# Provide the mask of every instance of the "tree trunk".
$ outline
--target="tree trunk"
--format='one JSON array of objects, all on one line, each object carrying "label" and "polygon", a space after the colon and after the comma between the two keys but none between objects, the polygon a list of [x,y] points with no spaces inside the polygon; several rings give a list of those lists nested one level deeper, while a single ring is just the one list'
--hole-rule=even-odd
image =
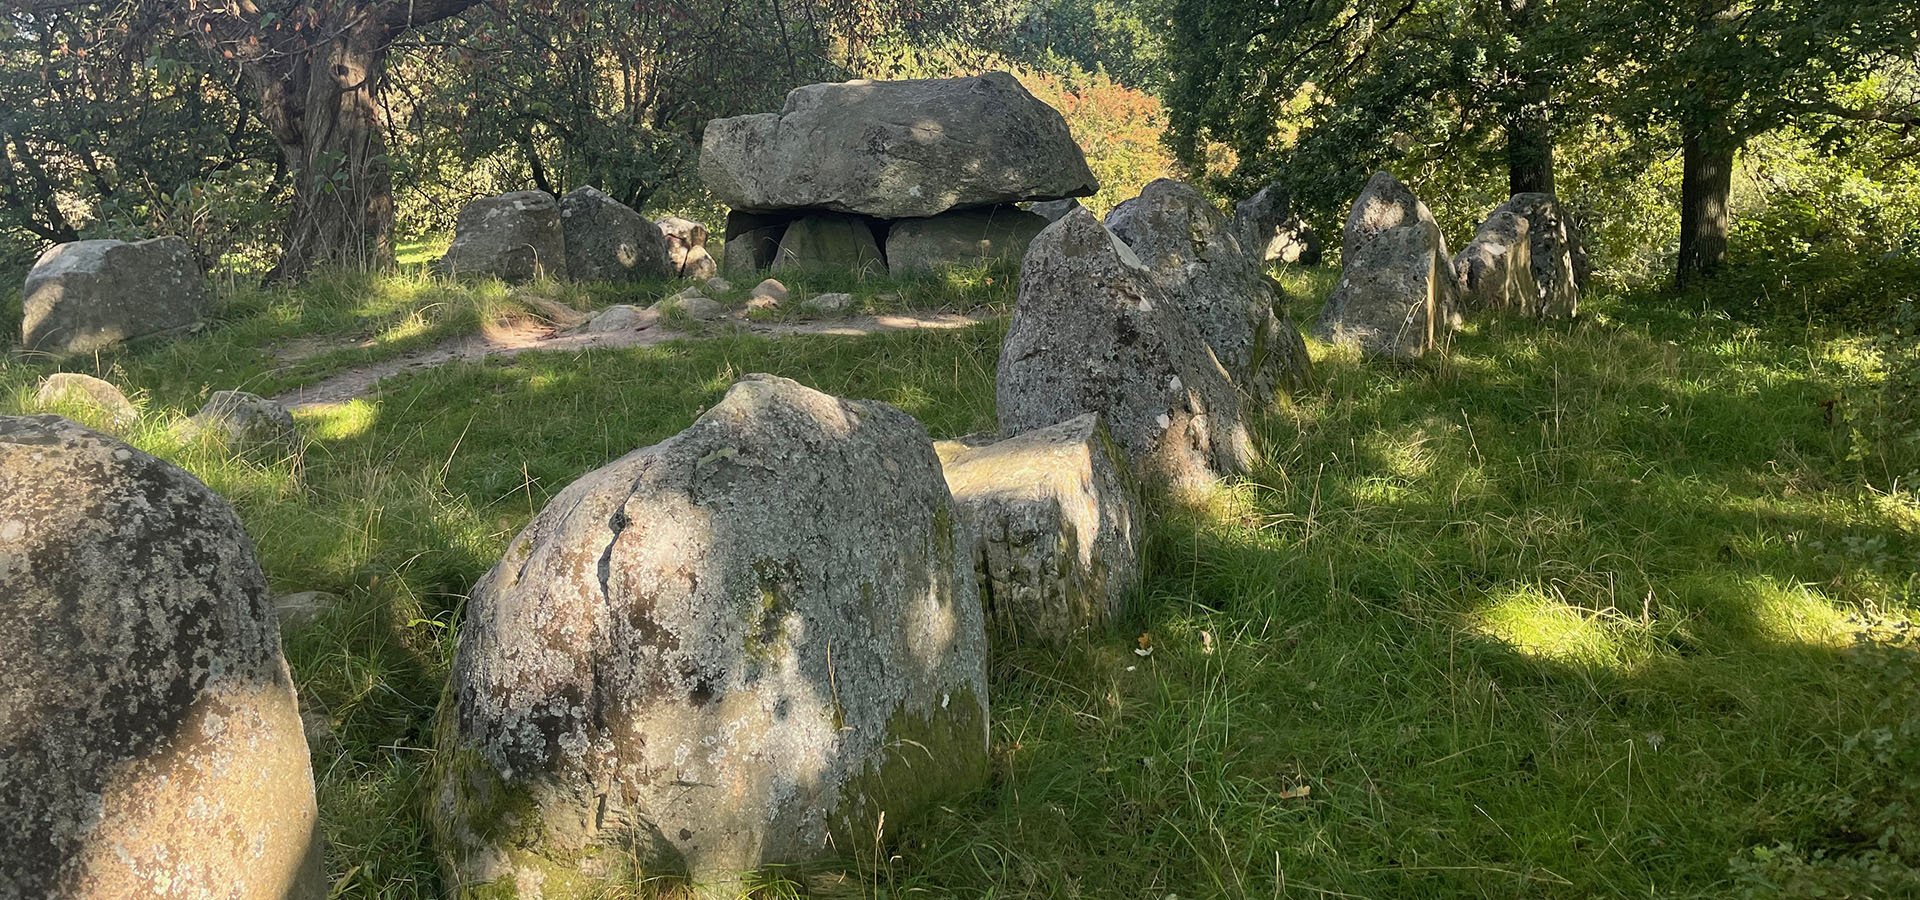
[{"label": "tree trunk", "polygon": [[1727,257],[1730,218],[1729,207],[1733,167],[1739,144],[1724,122],[1711,120],[1705,123],[1689,124],[1684,138],[1681,225],[1676,283],[1685,285],[1699,278],[1711,276],[1724,267]]},{"label": "tree trunk", "polygon": [[383,75],[387,40],[384,28],[375,20],[365,18],[340,30],[331,42],[311,49],[304,60],[295,60],[294,88],[283,95],[279,113],[286,121],[272,129],[294,180],[294,201],[285,226],[282,253],[268,280],[297,280],[318,266],[339,266],[365,270],[391,266],[394,207],[391,178],[375,92]]},{"label": "tree trunk", "polygon": [[[1504,127],[1506,131],[1510,194],[1531,193],[1555,193],[1554,146],[1549,111],[1551,92],[1550,75],[1523,57],[1509,58],[1507,76],[1513,87],[1507,98]],[[1508,32],[1519,39],[1524,52],[1533,24],[1529,0],[1502,0]]]}]

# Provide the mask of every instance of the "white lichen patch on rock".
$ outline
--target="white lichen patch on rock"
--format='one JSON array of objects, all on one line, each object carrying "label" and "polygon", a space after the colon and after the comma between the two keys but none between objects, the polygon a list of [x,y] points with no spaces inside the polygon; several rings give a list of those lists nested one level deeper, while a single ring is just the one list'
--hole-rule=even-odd
[{"label": "white lichen patch on rock", "polygon": [[513,542],[472,594],[442,720],[435,825],[450,885],[465,896],[574,897],[623,874],[676,872],[723,884],[767,864],[805,861],[868,839],[882,813],[893,830],[929,801],[969,788],[985,777],[987,723],[984,627],[970,563],[932,444],[917,421],[884,404],[843,400],[770,376],[748,376],[686,431],[584,476],[557,496]]}]

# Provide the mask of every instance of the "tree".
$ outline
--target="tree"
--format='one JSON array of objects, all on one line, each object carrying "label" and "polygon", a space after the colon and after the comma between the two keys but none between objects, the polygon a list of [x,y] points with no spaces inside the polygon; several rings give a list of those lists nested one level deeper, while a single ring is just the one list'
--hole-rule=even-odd
[{"label": "tree", "polygon": [[377,267],[391,263],[394,220],[391,171],[376,97],[385,84],[387,53],[395,40],[412,29],[460,14],[481,0],[187,0],[181,3],[144,4],[149,24],[184,28],[209,52],[235,66],[255,91],[257,113],[274,139],[293,182],[292,204],[286,219],[279,258],[269,280],[297,280],[318,264]]}]

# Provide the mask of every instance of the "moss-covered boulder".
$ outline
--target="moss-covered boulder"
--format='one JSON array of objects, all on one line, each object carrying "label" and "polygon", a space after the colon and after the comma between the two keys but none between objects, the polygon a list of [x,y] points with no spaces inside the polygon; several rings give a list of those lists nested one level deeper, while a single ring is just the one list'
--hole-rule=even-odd
[{"label": "moss-covered boulder", "polygon": [[973,543],[974,566],[993,641],[1014,645],[1037,643],[1059,644],[1081,631],[1099,627],[1123,615],[1137,580],[1137,506],[1122,462],[1096,415],[1087,414],[1057,425],[991,443],[965,439],[937,443],[954,501]]},{"label": "moss-covered boulder", "polygon": [[327,895],[308,749],[265,580],[241,524],[227,503],[180,468],[56,416],[0,417],[0,856],[0,897],[111,900],[139,897],[316,900]]},{"label": "moss-covered boulder", "polygon": [[800,862],[870,843],[879,819],[894,834],[924,805],[978,785],[986,773],[985,634],[972,568],[932,443],[917,421],[884,404],[843,400],[770,376],[748,376],[684,432],[580,478],[540,512],[472,592],[442,719],[433,817],[449,885],[460,897],[583,897],[610,880],[679,872],[721,886],[767,864]]}]

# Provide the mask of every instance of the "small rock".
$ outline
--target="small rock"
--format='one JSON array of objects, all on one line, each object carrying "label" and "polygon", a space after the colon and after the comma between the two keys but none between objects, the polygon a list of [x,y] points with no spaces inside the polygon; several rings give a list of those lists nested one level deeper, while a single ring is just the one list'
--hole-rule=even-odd
[{"label": "small rock", "polygon": [[588,333],[610,333],[645,330],[657,324],[662,316],[661,312],[655,309],[643,309],[629,305],[621,304],[608,307],[586,324],[585,329]]},{"label": "small rock", "polygon": [[777,279],[769,278],[759,283],[751,292],[753,296],[770,298],[777,303],[786,301],[790,296],[788,288]]},{"label": "small rock", "polygon": [[648,310],[663,314],[673,309],[678,309],[691,319],[704,321],[722,317],[726,313],[723,305],[697,293],[690,288],[662,300]]},{"label": "small rock", "polygon": [[1044,218],[1049,223],[1057,221],[1071,211],[1081,207],[1079,200],[1072,198],[1058,200],[1034,202],[1028,206],[1028,211]]},{"label": "small rock", "polygon": [[704,281],[717,275],[717,266],[708,253],[705,246],[709,235],[707,227],[700,223],[680,217],[666,217],[656,221],[655,225],[667,240],[670,270],[681,277]]},{"label": "small rock", "polygon": [[801,307],[807,311],[822,315],[835,315],[843,313],[851,309],[854,303],[854,296],[848,293],[824,293],[816,296],[804,302]]},{"label": "small rock", "polygon": [[704,293],[711,295],[719,295],[728,293],[733,290],[733,284],[722,277],[715,276],[706,279],[702,285]]},{"label": "small rock", "polygon": [[209,430],[222,430],[232,444],[270,444],[295,447],[299,444],[299,432],[291,412],[279,403],[247,392],[224,390],[214,393],[208,401],[188,422],[187,433]]},{"label": "small rock", "polygon": [[320,591],[302,591],[274,597],[273,603],[277,617],[283,631],[299,630],[311,624],[330,611],[342,601],[338,595]]},{"label": "small rock", "polygon": [[78,373],[57,373],[44,378],[35,399],[42,406],[76,405],[96,409],[105,413],[115,428],[127,429],[139,421],[139,412],[120,390],[110,383],[98,378]]},{"label": "small rock", "polygon": [[779,309],[781,303],[773,297],[761,295],[755,295],[747,300],[746,307],[747,311],[770,311]]}]

